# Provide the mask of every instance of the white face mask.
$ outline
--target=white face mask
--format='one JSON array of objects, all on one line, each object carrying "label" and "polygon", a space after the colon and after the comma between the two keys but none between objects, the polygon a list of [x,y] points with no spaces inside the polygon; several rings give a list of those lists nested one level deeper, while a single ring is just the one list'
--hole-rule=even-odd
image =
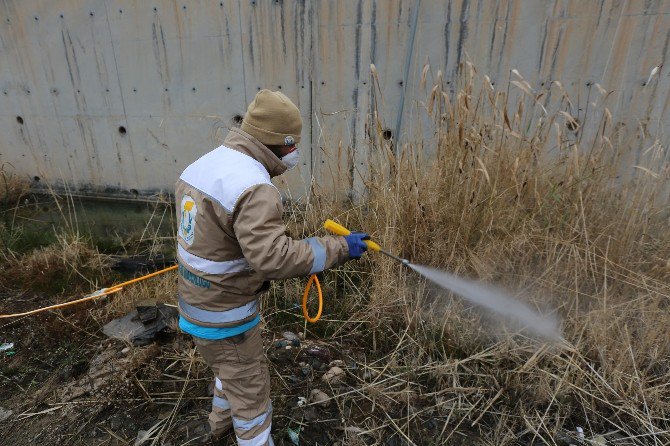
[{"label": "white face mask", "polygon": [[300,160],[300,158],[299,149],[297,149],[282,157],[281,160],[287,167],[289,171],[290,170],[297,166]]}]

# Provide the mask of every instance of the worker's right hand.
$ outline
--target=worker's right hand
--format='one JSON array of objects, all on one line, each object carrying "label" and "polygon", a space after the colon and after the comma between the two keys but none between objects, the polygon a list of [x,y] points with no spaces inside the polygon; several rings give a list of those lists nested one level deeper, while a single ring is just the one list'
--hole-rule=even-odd
[{"label": "worker's right hand", "polygon": [[344,236],[348,246],[349,250],[349,257],[353,259],[357,259],[361,257],[363,253],[367,251],[367,245],[364,240],[370,240],[370,236],[368,234],[360,232],[352,232],[351,234]]}]

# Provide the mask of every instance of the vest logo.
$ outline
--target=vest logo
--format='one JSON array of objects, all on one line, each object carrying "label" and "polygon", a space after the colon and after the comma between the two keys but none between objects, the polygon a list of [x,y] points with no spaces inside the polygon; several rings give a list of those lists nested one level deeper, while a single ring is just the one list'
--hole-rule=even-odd
[{"label": "vest logo", "polygon": [[195,234],[195,222],[197,211],[197,207],[193,198],[188,195],[185,195],[181,202],[180,220],[178,233],[181,238],[190,246],[193,242]]}]

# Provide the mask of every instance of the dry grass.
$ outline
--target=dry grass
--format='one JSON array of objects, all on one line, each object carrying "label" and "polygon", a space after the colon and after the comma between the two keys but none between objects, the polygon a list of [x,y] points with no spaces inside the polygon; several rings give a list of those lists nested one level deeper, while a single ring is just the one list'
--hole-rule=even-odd
[{"label": "dry grass", "polygon": [[0,283],[11,288],[31,289],[39,292],[60,293],[67,291],[68,294],[100,288],[100,281],[109,274],[111,263],[109,257],[99,253],[95,247],[90,246],[86,239],[76,234],[63,233],[56,235],[56,243],[32,251],[22,255],[16,254],[6,250],[3,254],[5,260],[0,263]]},{"label": "dry grass", "polygon": [[589,436],[616,431],[632,444],[667,444],[670,440],[670,344],[667,337],[670,264],[667,151],[643,125],[614,126],[607,105],[608,93],[599,86],[587,115],[580,115],[558,81],[544,91],[535,93],[518,73],[507,87],[497,91],[468,64],[463,65],[460,88],[449,95],[439,73],[422,106],[434,137],[398,148],[382,138],[383,123],[373,119],[369,127],[375,129],[369,153],[370,174],[363,177],[368,199],[358,207],[342,207],[329,191],[316,190],[303,213],[294,210],[292,232],[313,234],[326,216],[332,216],[351,227],[368,231],[386,248],[413,261],[522,290],[536,308],[559,312],[566,344],[560,348],[541,345],[520,335],[515,336],[451,296],[441,296],[407,271],[378,255],[361,263],[344,267],[327,292],[330,302],[331,332],[352,343],[345,333],[358,335],[356,345],[371,350],[379,376],[361,383],[361,391],[342,397],[343,407],[376,407],[362,423],[354,415],[346,421],[370,433],[360,438],[380,444],[390,433],[419,444],[426,444],[419,433],[421,422],[437,419],[436,444],[448,443],[473,430],[484,444],[554,444],[563,433],[582,425]]},{"label": "dry grass", "polygon": [[140,303],[144,301],[152,301],[156,303],[164,303],[176,305],[177,297],[177,274],[174,270],[158,276],[129,286],[125,288],[111,299],[110,303],[100,310],[102,312],[101,317],[106,319],[112,316],[117,317],[126,314],[132,310]]},{"label": "dry grass", "polygon": [[15,207],[29,191],[30,187],[28,180],[22,178],[14,172],[13,166],[7,163],[0,165],[0,204],[2,207],[7,209]]}]

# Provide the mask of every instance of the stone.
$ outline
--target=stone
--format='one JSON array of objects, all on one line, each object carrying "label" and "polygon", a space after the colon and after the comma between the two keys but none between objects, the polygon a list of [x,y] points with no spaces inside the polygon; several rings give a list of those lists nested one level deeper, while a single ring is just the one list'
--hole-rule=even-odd
[{"label": "stone", "polygon": [[294,375],[291,375],[287,377],[288,381],[295,385],[297,385],[301,384],[304,380]]},{"label": "stone", "polygon": [[325,408],[329,406],[331,400],[329,396],[324,392],[318,389],[314,389],[310,392],[309,401],[311,403],[313,403],[321,407]]},{"label": "stone", "polygon": [[319,346],[314,345],[307,348],[305,351],[308,355],[317,358],[322,362],[329,363],[331,359],[331,355],[329,350],[325,347]]},{"label": "stone", "polygon": [[591,444],[595,446],[607,446],[607,441],[604,436],[600,435],[593,437],[592,441],[591,439]]},{"label": "stone", "polygon": [[336,383],[342,381],[345,376],[344,370],[336,366],[331,368],[323,375],[322,380],[327,383],[331,384]]},{"label": "stone", "polygon": [[13,411],[2,407],[0,407],[0,422],[1,422],[9,418],[13,413]]}]

